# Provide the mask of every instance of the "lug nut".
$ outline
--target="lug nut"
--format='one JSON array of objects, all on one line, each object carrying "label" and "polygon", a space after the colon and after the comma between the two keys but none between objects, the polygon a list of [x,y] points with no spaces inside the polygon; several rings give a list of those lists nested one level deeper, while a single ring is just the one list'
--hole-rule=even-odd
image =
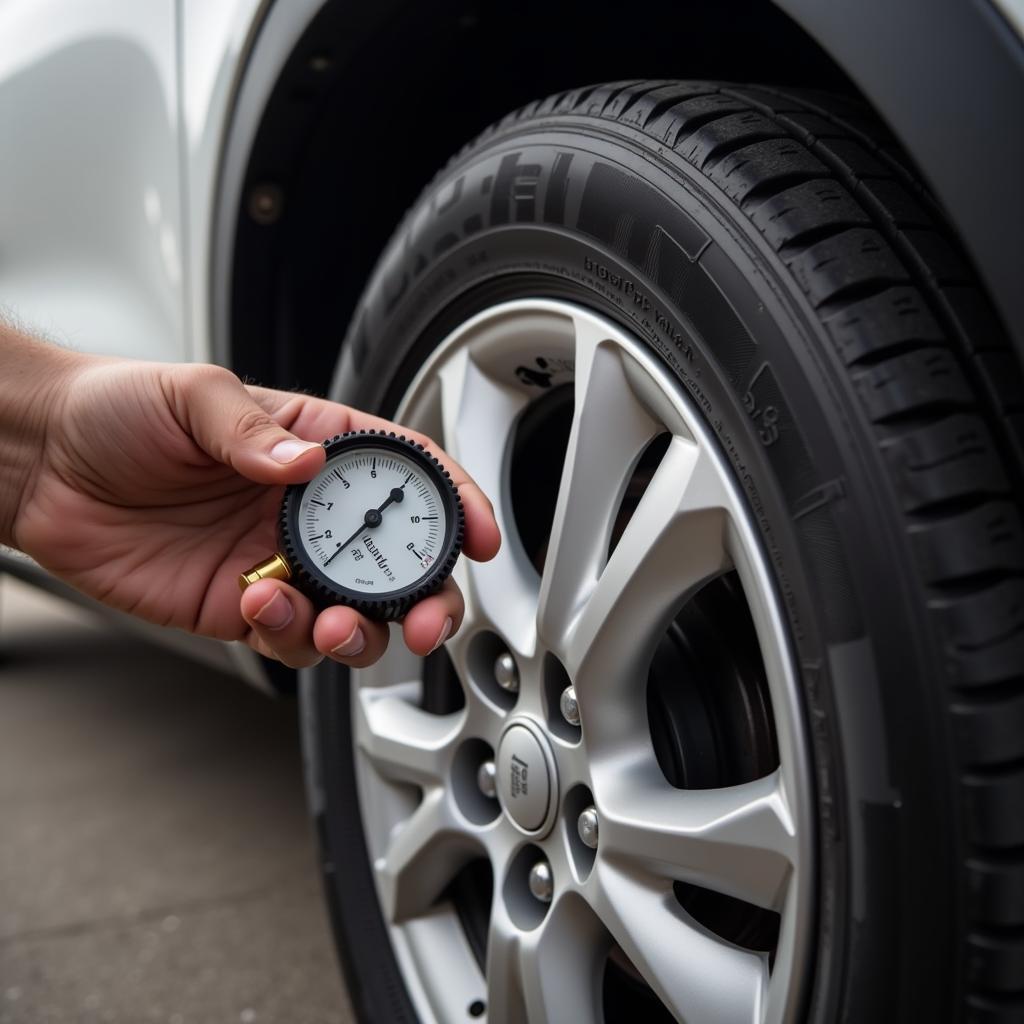
[{"label": "lug nut", "polygon": [[575,727],[580,726],[580,718],[579,707],[575,692],[574,687],[570,685],[560,694],[559,705],[561,713],[566,722]]},{"label": "lug nut", "polygon": [[553,876],[548,862],[540,859],[530,870],[528,882],[531,894],[539,901],[546,903],[551,901],[553,894]]},{"label": "lug nut", "polygon": [[583,810],[580,814],[577,821],[577,829],[580,840],[590,849],[596,849],[598,845],[599,827],[598,816],[595,807],[591,806]]},{"label": "lug nut", "polygon": [[506,652],[499,655],[495,661],[494,668],[495,679],[504,690],[513,693],[517,693],[519,689],[519,679],[517,666],[514,658],[510,653]]},{"label": "lug nut", "polygon": [[477,773],[477,783],[480,790],[484,796],[492,799],[496,797],[496,767],[493,761],[488,760],[482,763],[479,767]]}]

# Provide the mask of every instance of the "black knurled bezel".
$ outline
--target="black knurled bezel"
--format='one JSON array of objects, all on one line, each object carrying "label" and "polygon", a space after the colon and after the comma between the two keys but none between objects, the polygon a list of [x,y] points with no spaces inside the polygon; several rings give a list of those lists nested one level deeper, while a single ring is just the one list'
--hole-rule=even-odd
[{"label": "black knurled bezel", "polygon": [[359,430],[340,434],[322,442],[328,461],[353,448],[377,447],[403,456],[419,464],[436,483],[442,500],[447,506],[446,527],[439,557],[430,571],[416,583],[409,587],[371,597],[338,585],[311,564],[298,541],[297,518],[303,495],[310,482],[288,486],[284,495],[278,521],[278,529],[281,552],[292,570],[290,583],[306,595],[319,608],[340,604],[352,607],[369,618],[379,621],[394,621],[404,616],[413,605],[438,590],[451,573],[462,548],[465,527],[463,506],[457,490],[444,466],[420,444],[394,432]]}]

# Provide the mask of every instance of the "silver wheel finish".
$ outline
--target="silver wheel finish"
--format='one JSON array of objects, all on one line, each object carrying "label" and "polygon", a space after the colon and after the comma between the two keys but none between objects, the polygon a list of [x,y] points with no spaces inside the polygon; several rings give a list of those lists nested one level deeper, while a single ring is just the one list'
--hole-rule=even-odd
[{"label": "silver wheel finish", "polygon": [[[599,972],[613,940],[672,1013],[689,1024],[793,1020],[799,1008],[813,918],[814,846],[809,758],[784,622],[754,518],[715,442],[680,383],[642,343],[611,322],[566,302],[522,299],[485,310],[453,332],[420,369],[395,417],[436,437],[493,498],[505,543],[490,564],[460,560],[455,573],[467,600],[464,626],[446,646],[465,690],[465,708],[445,716],[418,708],[421,665],[395,638],[379,665],[352,673],[357,775],[364,826],[381,904],[411,997],[423,1021],[462,1021],[472,1001],[485,1000],[488,1021],[601,1020]],[[646,675],[654,645],[681,605],[708,580],[735,568],[751,612],[770,692],[781,765],[769,776],[725,789],[681,790],[669,786],[654,757],[645,701]],[[514,370],[541,353],[575,388],[574,415],[543,574],[539,578],[517,538],[508,491],[508,460],[516,423],[536,393]],[[726,943],[690,918],[672,895],[675,879],[712,889],[782,915],[773,969],[766,956]],[[477,855],[490,858],[495,885],[484,977],[451,904],[437,899],[462,865]],[[546,813],[516,813],[501,758],[511,761],[510,735],[538,744],[529,754],[548,776]],[[564,666],[575,692],[581,736],[573,741],[547,728],[543,688],[544,661],[551,654]],[[609,558],[610,533],[630,474],[650,440],[668,431],[668,449]],[[577,785],[592,794],[595,849],[585,870],[573,851],[583,814],[562,815],[560,801]],[[460,752],[477,742],[496,752],[498,808],[483,797],[479,760],[463,785]],[[483,679],[471,654],[475,638],[495,633],[507,649]],[[530,896],[532,869],[543,860],[553,889],[547,905]],[[515,706],[497,702],[490,684],[498,681]]]}]

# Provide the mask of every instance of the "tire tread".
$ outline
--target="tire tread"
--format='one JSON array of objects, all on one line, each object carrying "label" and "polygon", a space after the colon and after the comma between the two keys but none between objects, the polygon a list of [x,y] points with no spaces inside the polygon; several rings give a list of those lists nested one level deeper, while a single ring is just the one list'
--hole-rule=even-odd
[{"label": "tire tread", "polygon": [[784,262],[819,317],[840,361],[846,366],[904,512],[908,544],[918,564],[927,612],[945,655],[949,715],[969,843],[964,866],[971,931],[966,941],[968,1020],[992,1022],[1020,1018],[1024,912],[1024,528],[1020,512],[1022,456],[1024,452],[1024,375],[997,319],[929,192],[912,176],[889,132],[858,102],[810,91],[697,82],[626,82],[598,88],[564,111],[617,121],[681,155],[735,203]]},{"label": "tire tread", "polygon": [[1007,986],[1020,964],[1020,929],[1024,927],[1024,527],[1020,515],[1024,458],[1024,375],[995,313],[931,195],[915,177],[892,136],[863,103],[811,90],[698,81],[678,82],[629,80],[572,90],[514,112],[465,147],[453,163],[499,131],[553,115],[598,119],[641,134],[653,152],[671,149],[697,169],[735,205],[786,264],[846,367],[904,513],[908,545],[917,561],[927,614],[943,654],[950,730],[955,746],[957,778],[968,838],[963,860],[969,934],[965,941],[967,1020],[985,1024],[1024,1019],[1024,992]]}]

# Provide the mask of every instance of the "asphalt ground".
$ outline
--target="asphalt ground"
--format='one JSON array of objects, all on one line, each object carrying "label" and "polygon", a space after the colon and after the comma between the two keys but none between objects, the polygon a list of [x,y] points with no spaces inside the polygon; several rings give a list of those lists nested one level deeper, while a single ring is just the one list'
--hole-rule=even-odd
[{"label": "asphalt ground", "polygon": [[175,1024],[348,1024],[352,1020],[330,940],[304,801],[294,703],[273,701],[234,679],[120,634],[94,616],[8,579],[0,579],[0,1024],[132,1022]]}]

